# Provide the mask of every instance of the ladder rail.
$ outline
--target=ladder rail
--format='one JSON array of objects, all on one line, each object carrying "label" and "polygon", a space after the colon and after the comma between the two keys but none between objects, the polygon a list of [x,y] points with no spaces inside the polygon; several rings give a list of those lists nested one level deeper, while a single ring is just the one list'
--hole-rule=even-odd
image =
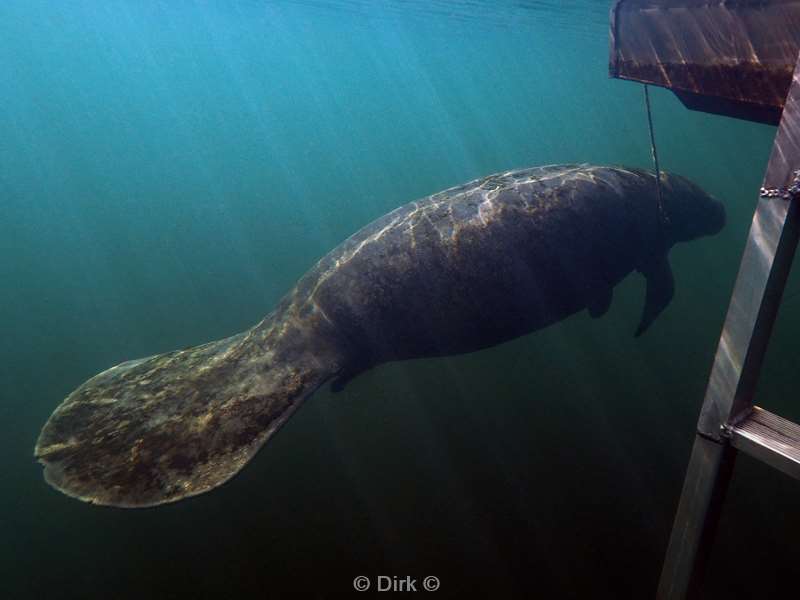
[{"label": "ladder rail", "polygon": [[724,497],[733,469],[735,454],[728,445],[697,435],[695,439],[659,583],[657,598],[661,600],[683,599],[692,591],[698,590],[716,528]]},{"label": "ladder rail", "polygon": [[[800,59],[795,69],[767,168],[761,195],[757,204],[712,368],[698,424],[697,432],[656,596],[662,600],[683,599],[698,592],[736,455],[736,447],[745,446],[752,450],[753,442],[735,431],[735,424],[751,412],[759,374],[798,242],[798,195],[788,189],[797,183],[796,169],[800,168]],[[737,441],[732,446],[729,437]]]}]

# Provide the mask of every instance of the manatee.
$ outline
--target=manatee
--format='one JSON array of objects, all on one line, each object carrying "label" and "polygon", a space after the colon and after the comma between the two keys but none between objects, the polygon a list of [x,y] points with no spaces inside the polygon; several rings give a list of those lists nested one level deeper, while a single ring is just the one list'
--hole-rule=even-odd
[{"label": "manatee", "polygon": [[66,494],[91,503],[123,507],[144,507],[168,503],[209,491],[233,477],[316,389],[330,380],[335,391],[366,369],[390,361],[474,352],[538,330],[585,309],[595,318],[609,310],[614,286],[635,270],[646,278],[645,304],[636,335],[641,335],[670,302],[675,287],[667,255],[674,244],[719,232],[725,221],[724,206],[685,178],[662,173],[660,202],[654,173],[642,170],[588,165],[562,165],[531,168],[491,175],[402,206],[364,227],[320,260],[258,325],[231,337],[186,349],[121,363],[86,381],[56,408],[42,430],[34,451],[50,484]]}]

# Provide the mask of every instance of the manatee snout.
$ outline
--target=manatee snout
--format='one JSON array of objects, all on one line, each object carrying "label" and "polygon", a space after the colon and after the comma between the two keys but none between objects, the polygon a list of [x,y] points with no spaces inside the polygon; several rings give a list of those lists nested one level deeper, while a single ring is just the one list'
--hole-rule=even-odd
[{"label": "manatee snout", "polygon": [[724,227],[726,223],[726,212],[724,204],[722,202],[711,197],[711,201],[712,205],[710,209],[709,228],[708,235],[714,235],[720,232]]},{"label": "manatee snout", "polygon": [[723,229],[726,223],[726,212],[724,204],[715,198],[700,187],[684,177],[673,174],[665,174],[663,181],[665,190],[664,200],[672,236],[672,243],[683,241],[688,241],[701,237],[715,235]]}]

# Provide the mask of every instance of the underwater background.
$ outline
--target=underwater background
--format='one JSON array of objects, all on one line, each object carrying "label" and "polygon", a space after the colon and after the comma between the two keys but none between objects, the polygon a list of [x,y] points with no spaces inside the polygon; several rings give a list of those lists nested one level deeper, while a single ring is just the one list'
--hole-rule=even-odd
[{"label": "underwater background", "polygon": [[[121,361],[218,339],[256,324],[315,261],[357,229],[403,203],[493,172],[548,163],[581,162],[651,167],[642,88],[607,76],[608,3],[594,0],[315,0],[299,1],[218,0],[4,0],[0,5],[0,456],[0,598],[192,598],[339,597],[352,593],[355,576],[439,577],[439,597],[645,598],[654,596],[706,382],[775,128],[686,111],[668,91],[652,89],[653,115],[662,168],[686,175],[727,204],[728,224],[720,235],[677,246],[670,255],[676,278],[676,299],[644,337],[633,339],[644,297],[644,279],[634,274],[616,288],[610,313],[595,321],[583,313],[535,334],[472,355],[386,364],[357,378],[340,394],[318,391],[239,476],[213,492],[177,504],[137,511],[91,507],[48,488],[31,453],[39,430],[60,400],[87,378]],[[739,457],[709,569],[705,598],[769,598],[799,573],[794,551],[800,531],[800,484],[743,456]],[[795,382],[800,279],[793,275],[759,385],[758,403],[800,421]]]}]

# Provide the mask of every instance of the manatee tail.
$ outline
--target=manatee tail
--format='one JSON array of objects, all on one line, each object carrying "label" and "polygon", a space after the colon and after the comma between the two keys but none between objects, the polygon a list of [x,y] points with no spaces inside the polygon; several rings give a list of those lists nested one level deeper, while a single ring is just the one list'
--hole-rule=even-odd
[{"label": "manatee tail", "polygon": [[325,353],[298,342],[307,336],[299,335],[287,344],[286,327],[262,324],[245,333],[207,344],[121,364],[91,378],[66,398],[43,427],[34,454],[44,464],[46,481],[66,494],[91,503],[122,507],[147,507],[175,501],[211,490],[233,477],[298,408],[301,402],[337,371],[334,361],[324,359]]}]

